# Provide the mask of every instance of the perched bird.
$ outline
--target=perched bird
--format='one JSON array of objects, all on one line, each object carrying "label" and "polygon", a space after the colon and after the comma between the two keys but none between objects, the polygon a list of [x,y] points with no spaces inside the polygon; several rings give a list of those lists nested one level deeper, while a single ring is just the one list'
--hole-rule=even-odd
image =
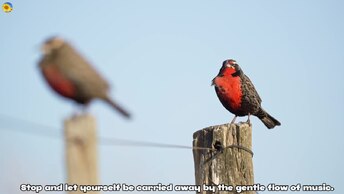
[{"label": "perched bird", "polygon": [[230,59],[224,61],[219,73],[212,81],[212,85],[214,85],[216,93],[220,101],[225,108],[229,111],[235,115],[231,123],[234,123],[237,116],[244,116],[248,115],[248,119],[247,122],[250,123],[250,115],[254,115],[258,117],[265,125],[268,129],[272,129],[277,125],[279,126],[281,123],[273,117],[266,112],[261,106],[262,101],[250,79],[245,75],[240,67],[234,59]]},{"label": "perched bird", "polygon": [[109,85],[97,72],[69,43],[58,37],[54,37],[47,40],[42,46],[43,56],[39,63],[40,68],[44,78],[52,89],[60,95],[66,98],[71,99],[78,103],[86,106],[94,99],[100,99],[105,101],[125,117],[129,118],[130,116],[128,112],[112,100],[108,95]]}]

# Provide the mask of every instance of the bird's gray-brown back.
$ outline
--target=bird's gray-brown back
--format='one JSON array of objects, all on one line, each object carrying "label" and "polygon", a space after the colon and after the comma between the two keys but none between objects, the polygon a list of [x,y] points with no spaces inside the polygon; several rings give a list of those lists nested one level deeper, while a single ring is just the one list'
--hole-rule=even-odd
[{"label": "bird's gray-brown back", "polygon": [[63,46],[56,51],[56,56],[53,57],[52,61],[53,65],[56,65],[57,67],[67,79],[72,80],[73,84],[78,85],[78,91],[80,95],[96,97],[102,98],[106,96],[109,88],[108,84],[95,69],[91,66],[89,62],[76,51],[72,46],[65,42]]}]

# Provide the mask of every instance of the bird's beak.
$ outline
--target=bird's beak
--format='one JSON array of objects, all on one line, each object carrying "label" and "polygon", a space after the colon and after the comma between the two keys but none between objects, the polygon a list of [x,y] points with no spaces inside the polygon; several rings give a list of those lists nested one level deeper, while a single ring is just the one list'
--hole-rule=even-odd
[{"label": "bird's beak", "polygon": [[45,55],[50,53],[50,51],[48,50],[50,50],[47,45],[43,44],[45,45],[42,45],[40,49],[43,54],[45,54]]}]

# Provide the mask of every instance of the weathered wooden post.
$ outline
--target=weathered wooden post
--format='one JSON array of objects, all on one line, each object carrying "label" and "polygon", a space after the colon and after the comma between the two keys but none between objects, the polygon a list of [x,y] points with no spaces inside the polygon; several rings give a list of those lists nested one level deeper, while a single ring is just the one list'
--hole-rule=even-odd
[{"label": "weathered wooden post", "polygon": [[[198,131],[193,134],[193,151],[195,170],[196,185],[200,185],[202,189],[204,185],[211,185],[216,186],[221,185],[230,185],[234,187],[237,185],[254,185],[253,164],[252,159],[253,155],[252,151],[252,127],[245,123],[241,123],[239,124],[226,124],[208,127]],[[217,189],[216,194],[229,193],[236,193],[235,190],[230,192],[228,191],[218,191]],[[202,190],[201,194],[209,194],[214,192]],[[249,191],[244,193],[254,194],[256,191]],[[210,149],[202,149],[204,148],[212,148]]]},{"label": "weathered wooden post", "polygon": [[[68,181],[69,184],[86,185],[95,185],[98,183],[97,162],[97,143],[96,126],[96,122],[94,118],[90,115],[82,115],[80,116],[75,116],[71,118],[66,120],[64,124],[65,126],[66,152],[66,158]],[[85,194],[78,189],[78,192],[72,191],[68,193],[72,194]],[[86,192],[90,194],[95,194],[99,192]]]}]

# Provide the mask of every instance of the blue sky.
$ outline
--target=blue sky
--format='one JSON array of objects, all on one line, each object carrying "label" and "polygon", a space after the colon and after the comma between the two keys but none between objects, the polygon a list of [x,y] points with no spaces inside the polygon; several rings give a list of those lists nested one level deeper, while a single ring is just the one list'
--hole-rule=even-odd
[{"label": "blue sky", "polygon": [[[77,111],[78,107],[73,103],[56,96],[43,81],[36,64],[41,55],[39,47],[46,38],[56,35],[66,38],[100,71],[112,85],[111,96],[132,112],[134,117],[132,121],[125,120],[103,103],[96,100],[87,110],[97,118],[98,132],[100,136],[185,145],[191,145],[193,132],[208,126],[229,122],[233,115],[223,108],[210,84],[211,79],[217,75],[223,60],[230,58],[236,59],[246,74],[251,78],[263,100],[262,106],[281,122],[282,126],[269,130],[256,118],[252,119],[255,182],[263,184],[273,183],[280,184],[329,184],[336,188],[335,193],[344,193],[342,182],[344,170],[341,166],[344,162],[342,154],[344,146],[342,121],[344,106],[344,54],[344,24],[343,1],[325,1],[231,1],[133,1],[33,1],[11,1],[14,7],[11,13],[0,12],[1,29],[0,34],[0,89],[0,115],[5,115],[53,127],[52,131],[62,134],[63,121]],[[64,158],[64,143],[62,139],[53,139],[16,131],[25,129],[34,130],[34,126],[12,121],[0,116],[0,194],[19,193],[20,183],[45,184],[56,184],[66,181]],[[192,150],[105,146],[99,145],[100,180],[102,184],[122,183],[133,184],[195,184]]]}]

